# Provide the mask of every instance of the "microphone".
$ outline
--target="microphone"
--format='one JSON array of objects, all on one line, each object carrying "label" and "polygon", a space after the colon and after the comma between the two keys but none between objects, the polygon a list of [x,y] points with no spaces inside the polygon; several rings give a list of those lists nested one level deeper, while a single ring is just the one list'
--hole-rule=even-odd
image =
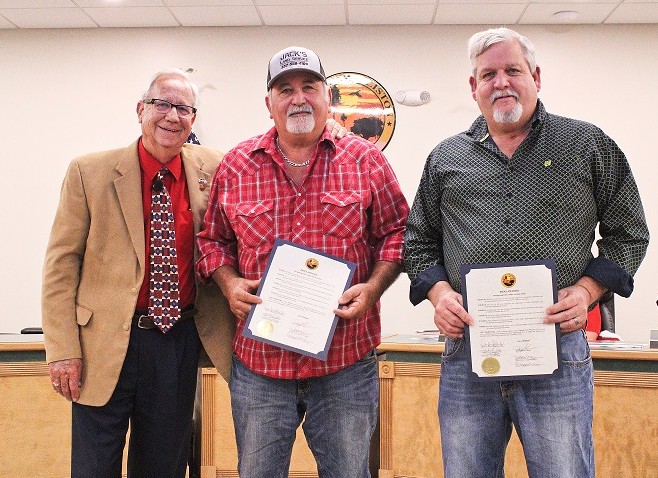
[{"label": "microphone", "polygon": [[153,190],[158,193],[162,192],[162,191],[164,187],[163,181],[160,178],[156,177],[157,178],[153,181],[152,188]]}]

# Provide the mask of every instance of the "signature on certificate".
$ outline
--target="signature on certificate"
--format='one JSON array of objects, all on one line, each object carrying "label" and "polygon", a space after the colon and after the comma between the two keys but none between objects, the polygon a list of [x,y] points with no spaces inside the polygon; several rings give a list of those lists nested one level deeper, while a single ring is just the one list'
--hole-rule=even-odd
[{"label": "signature on certificate", "polygon": [[485,341],[481,343],[481,355],[489,357],[500,357],[502,353],[504,346],[504,342],[493,339],[491,340]]}]

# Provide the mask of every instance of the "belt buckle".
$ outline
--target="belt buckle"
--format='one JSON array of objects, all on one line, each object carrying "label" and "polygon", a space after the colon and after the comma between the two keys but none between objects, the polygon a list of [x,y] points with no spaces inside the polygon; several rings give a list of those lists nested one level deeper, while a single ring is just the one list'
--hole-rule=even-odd
[{"label": "belt buckle", "polygon": [[142,323],[142,319],[147,319],[150,317],[147,315],[140,315],[138,319],[137,324],[138,328],[143,329],[149,329],[153,328],[152,326],[152,322],[151,324],[144,324]]}]

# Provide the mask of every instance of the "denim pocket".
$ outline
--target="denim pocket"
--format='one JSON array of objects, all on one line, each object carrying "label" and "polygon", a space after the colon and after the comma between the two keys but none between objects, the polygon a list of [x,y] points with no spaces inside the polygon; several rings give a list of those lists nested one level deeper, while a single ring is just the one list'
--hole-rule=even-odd
[{"label": "denim pocket", "polygon": [[464,342],[463,338],[458,339],[454,340],[446,337],[444,349],[442,356],[442,360],[449,360],[460,352],[462,351]]},{"label": "denim pocket", "polygon": [[576,331],[562,335],[560,338],[560,353],[562,364],[568,366],[576,367],[588,365],[592,361],[589,346],[587,342],[586,334],[584,330],[581,329]]}]

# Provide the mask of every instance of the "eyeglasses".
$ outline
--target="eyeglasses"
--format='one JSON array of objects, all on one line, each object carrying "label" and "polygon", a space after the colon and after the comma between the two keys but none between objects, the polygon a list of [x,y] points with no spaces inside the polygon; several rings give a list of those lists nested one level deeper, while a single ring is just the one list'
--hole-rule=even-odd
[{"label": "eyeglasses", "polygon": [[145,104],[152,104],[157,112],[164,114],[166,114],[172,109],[170,108],[175,108],[177,113],[179,117],[187,117],[197,112],[197,108],[186,105],[174,104],[164,100],[155,98],[153,99],[148,99],[141,101]]}]

